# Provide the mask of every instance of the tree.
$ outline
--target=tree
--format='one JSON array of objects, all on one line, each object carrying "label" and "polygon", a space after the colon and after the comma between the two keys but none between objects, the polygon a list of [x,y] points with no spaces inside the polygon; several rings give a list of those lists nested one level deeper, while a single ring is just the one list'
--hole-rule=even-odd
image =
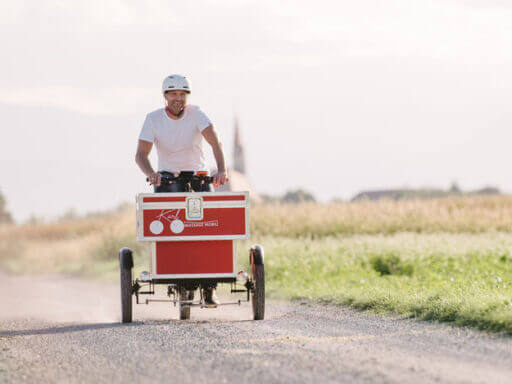
[{"label": "tree", "polygon": [[453,194],[460,194],[462,192],[457,182],[455,181],[453,181],[450,187],[449,192]]},{"label": "tree", "polygon": [[74,208],[70,208],[63,214],[58,218],[58,221],[69,221],[76,220],[78,217],[78,215],[75,209]]},{"label": "tree", "polygon": [[278,203],[280,201],[280,197],[275,195],[265,194],[261,193],[260,196],[261,198],[263,203],[270,204]]},{"label": "tree", "polygon": [[0,223],[12,223],[13,221],[11,214],[6,210],[6,201],[3,195],[0,190]]},{"label": "tree", "polygon": [[300,189],[293,191],[289,191],[282,197],[282,201],[285,203],[292,203],[311,202],[315,202],[315,200],[314,196],[310,193],[301,189]]}]

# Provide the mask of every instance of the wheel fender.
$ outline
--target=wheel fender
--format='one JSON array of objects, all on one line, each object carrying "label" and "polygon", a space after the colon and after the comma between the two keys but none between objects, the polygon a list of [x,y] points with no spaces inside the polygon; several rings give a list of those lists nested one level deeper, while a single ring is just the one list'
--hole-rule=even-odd
[{"label": "wheel fender", "polygon": [[251,262],[253,262],[255,266],[256,265],[264,265],[264,250],[262,246],[256,244],[252,247],[250,252],[251,258]]},{"label": "wheel fender", "polygon": [[120,250],[119,255],[120,265],[124,268],[128,269],[132,269],[134,265],[133,260],[133,253],[131,249],[126,247],[124,247]]}]

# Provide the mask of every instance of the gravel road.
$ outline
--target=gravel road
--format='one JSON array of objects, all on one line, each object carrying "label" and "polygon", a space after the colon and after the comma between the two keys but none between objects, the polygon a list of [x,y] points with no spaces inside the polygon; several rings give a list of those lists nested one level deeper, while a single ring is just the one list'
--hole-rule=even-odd
[{"label": "gravel road", "polygon": [[268,302],[266,321],[251,321],[251,306],[192,310],[192,321],[177,321],[178,311],[165,302],[135,307],[135,322],[128,325],[119,324],[119,286],[57,276],[19,277],[0,273],[0,383],[114,383],[125,382],[234,383],[436,383],[512,383],[512,338],[443,325],[398,318],[376,316],[343,308],[303,303]]}]

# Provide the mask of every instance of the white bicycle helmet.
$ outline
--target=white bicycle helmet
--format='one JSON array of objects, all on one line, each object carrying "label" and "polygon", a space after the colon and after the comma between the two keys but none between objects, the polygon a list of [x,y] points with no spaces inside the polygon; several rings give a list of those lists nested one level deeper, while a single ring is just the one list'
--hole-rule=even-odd
[{"label": "white bicycle helmet", "polygon": [[164,79],[162,86],[162,92],[164,93],[168,91],[175,90],[181,90],[190,93],[190,88],[188,80],[184,76],[176,74],[172,74],[174,75],[170,75]]}]

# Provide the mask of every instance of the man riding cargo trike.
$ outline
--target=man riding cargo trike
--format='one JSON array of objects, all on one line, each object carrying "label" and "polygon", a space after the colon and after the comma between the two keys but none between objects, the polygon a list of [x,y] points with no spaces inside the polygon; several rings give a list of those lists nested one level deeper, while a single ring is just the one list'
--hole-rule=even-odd
[{"label": "man riding cargo trike", "polygon": [[[133,279],[133,255],[131,249],[123,248],[120,253],[122,322],[132,322],[133,295],[137,304],[147,304],[154,301],[167,301],[179,306],[180,319],[190,319],[190,308],[215,308],[222,305],[239,304],[243,301],[252,301],[254,320],[264,319],[265,297],[264,258],[262,246],[254,245],[249,251],[250,273],[237,272],[235,240],[249,238],[249,192],[214,192],[212,185],[222,185],[228,180],[222,145],[215,130],[206,115],[196,106],[186,105],[186,99],[190,91],[188,80],[181,75],[172,75],[164,79],[162,91],[168,106],[148,114],[139,137],[136,161],[150,183],[154,185],[154,193],[139,193],[136,198],[137,216],[137,240],[150,243],[149,270],[141,273],[139,278]],[[202,148],[202,137],[212,146],[218,170],[213,176],[208,176]],[[218,283],[230,284],[230,293],[247,293],[243,300],[220,302],[215,293]],[[155,295],[155,285],[167,285],[167,297],[141,300],[141,295]],[[159,171],[155,172],[147,158],[154,142],[156,146],[159,162]]]}]

